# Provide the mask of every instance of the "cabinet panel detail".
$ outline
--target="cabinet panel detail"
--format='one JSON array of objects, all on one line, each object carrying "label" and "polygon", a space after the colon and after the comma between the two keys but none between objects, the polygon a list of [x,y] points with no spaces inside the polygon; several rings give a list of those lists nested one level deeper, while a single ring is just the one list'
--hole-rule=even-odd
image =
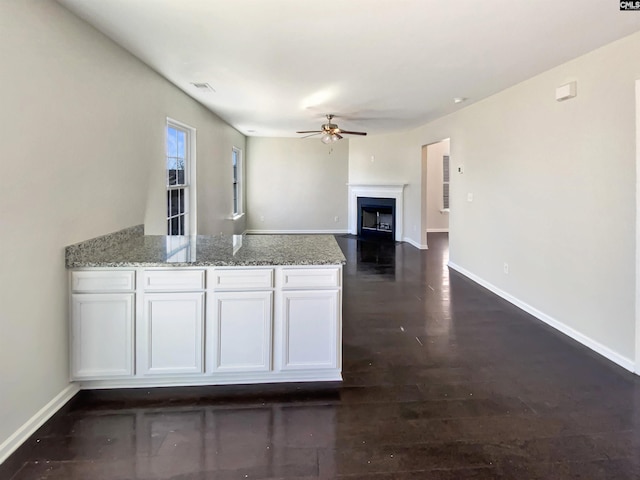
[{"label": "cabinet panel detail", "polygon": [[132,291],[134,288],[134,271],[128,271],[75,271],[71,272],[71,289],[75,292],[101,292]]},{"label": "cabinet panel detail", "polygon": [[141,372],[148,375],[163,374],[196,373],[203,373],[203,359],[204,293],[165,293],[149,294],[145,296],[144,305],[144,312],[138,339],[141,358]]},{"label": "cabinet panel detail", "polygon": [[272,307],[273,292],[220,292],[214,294],[214,330],[212,339],[214,352],[213,371],[263,371],[271,369]]},{"label": "cabinet panel detail", "polygon": [[287,289],[300,288],[340,287],[340,268],[325,268],[303,269],[298,269],[282,268],[282,287]]},{"label": "cabinet panel detail", "polygon": [[153,267],[93,268],[74,269],[69,272],[70,302],[70,376],[83,388],[112,388],[320,381],[341,381],[342,347],[342,266],[326,265],[172,266],[167,264]]},{"label": "cabinet panel detail", "polygon": [[216,290],[239,290],[273,288],[273,269],[266,268],[264,269],[235,269],[214,269],[213,274],[213,288]]},{"label": "cabinet panel detail", "polygon": [[155,271],[145,271],[144,276],[144,287],[145,291],[179,291],[200,290],[204,288],[204,270],[165,270]]},{"label": "cabinet panel detail", "polygon": [[340,346],[337,328],[340,314],[339,307],[340,292],[336,290],[326,290],[324,291],[287,291],[282,293],[283,297],[283,370],[291,369],[316,368],[337,368],[339,363]]},{"label": "cabinet panel detail", "polygon": [[133,317],[134,294],[72,294],[72,319],[71,324],[72,344],[71,361],[73,378],[101,378],[117,376],[128,376],[133,375]]}]

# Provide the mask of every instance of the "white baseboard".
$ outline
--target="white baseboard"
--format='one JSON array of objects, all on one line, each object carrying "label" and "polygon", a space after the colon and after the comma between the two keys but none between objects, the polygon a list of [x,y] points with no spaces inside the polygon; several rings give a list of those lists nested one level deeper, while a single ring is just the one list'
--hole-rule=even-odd
[{"label": "white baseboard", "polygon": [[429,228],[425,231],[427,231],[427,233],[447,233],[449,232],[449,228]]},{"label": "white baseboard", "polygon": [[342,381],[341,368],[322,370],[296,370],[275,372],[271,371],[249,373],[227,372],[218,374],[214,376],[207,374],[187,378],[183,376],[156,378],[138,378],[99,380],[90,380],[82,381],[80,385],[81,389],[136,388],[144,388],[190,386],[235,385],[292,382]]},{"label": "white baseboard", "polygon": [[410,244],[416,248],[421,249],[428,249],[428,247],[427,245],[423,245],[417,242],[410,238],[404,236],[403,241]]},{"label": "white baseboard", "polygon": [[70,384],[57,395],[18,429],[6,440],[0,446],[0,465],[40,427],[49,419],[72,398],[74,397],[79,390],[79,386],[75,384]]},{"label": "white baseboard", "polygon": [[299,235],[317,234],[340,235],[349,233],[347,229],[329,230],[281,230],[253,229],[249,229],[244,232],[246,234],[283,234],[281,235],[290,234],[301,234]]},{"label": "white baseboard", "polygon": [[587,336],[568,326],[562,322],[546,314],[511,295],[467,270],[449,261],[448,266],[521,309],[564,334],[627,370],[635,373],[635,361],[625,357]]}]

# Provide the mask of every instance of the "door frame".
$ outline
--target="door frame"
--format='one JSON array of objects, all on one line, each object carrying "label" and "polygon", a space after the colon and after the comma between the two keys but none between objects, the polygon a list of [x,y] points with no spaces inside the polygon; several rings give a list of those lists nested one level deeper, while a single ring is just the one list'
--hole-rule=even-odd
[{"label": "door frame", "polygon": [[635,114],[636,120],[635,124],[636,144],[636,239],[635,243],[636,247],[635,270],[635,356],[635,373],[640,375],[640,78],[635,83]]}]

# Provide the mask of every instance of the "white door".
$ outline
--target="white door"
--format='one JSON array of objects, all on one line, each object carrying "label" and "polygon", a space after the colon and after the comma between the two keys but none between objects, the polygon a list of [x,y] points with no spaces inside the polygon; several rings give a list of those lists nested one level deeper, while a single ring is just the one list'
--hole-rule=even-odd
[{"label": "white door", "polygon": [[138,359],[140,370],[145,375],[197,373],[203,373],[203,340],[204,312],[203,308],[204,292],[195,293],[154,293],[145,295],[143,317],[139,323],[138,338],[139,357]]},{"label": "white door", "polygon": [[338,333],[338,329],[340,314],[339,290],[317,290],[315,291],[283,291],[283,305],[282,352],[283,370],[307,369],[312,368],[340,368],[340,337]]},{"label": "white door", "polygon": [[125,294],[76,294],[72,295],[71,341],[72,345],[71,361],[72,379],[96,379],[108,377],[133,375],[133,343],[134,293]]},{"label": "white door", "polygon": [[212,307],[213,321],[212,344],[213,352],[211,370],[215,372],[230,371],[228,372],[267,371],[271,369],[272,302],[273,294],[270,290],[260,292],[215,292],[214,297],[214,303]]}]

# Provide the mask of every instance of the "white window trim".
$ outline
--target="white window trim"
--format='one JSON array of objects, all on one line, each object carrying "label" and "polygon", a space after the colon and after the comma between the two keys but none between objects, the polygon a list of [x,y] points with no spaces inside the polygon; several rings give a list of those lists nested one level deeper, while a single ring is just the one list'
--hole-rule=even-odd
[{"label": "white window trim", "polygon": [[[187,180],[186,194],[188,195],[188,235],[197,235],[197,222],[196,169],[196,128],[169,117],[166,117],[164,146],[165,150],[165,170],[166,168],[166,156],[167,134],[167,127],[172,126],[188,131],[187,150],[187,161],[185,167],[186,169],[185,176]],[[170,189],[165,185],[165,192]],[[166,207],[165,209],[165,219],[166,217]],[[164,199],[166,203],[166,197]]]},{"label": "white window trim", "polygon": [[[232,199],[232,213],[230,218],[235,221],[243,217],[245,213],[244,210],[244,165],[243,152],[241,148],[233,146],[232,149],[232,156],[234,152],[237,154],[237,190],[238,210],[237,212],[233,211],[233,196]],[[234,179],[233,176],[233,167],[232,170],[232,183]]]}]

